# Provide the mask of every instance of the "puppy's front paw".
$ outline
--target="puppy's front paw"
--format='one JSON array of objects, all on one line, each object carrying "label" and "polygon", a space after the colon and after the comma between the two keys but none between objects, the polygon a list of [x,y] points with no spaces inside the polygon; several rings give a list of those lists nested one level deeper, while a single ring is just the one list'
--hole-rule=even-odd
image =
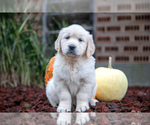
[{"label": "puppy's front paw", "polygon": [[59,116],[57,120],[57,124],[60,125],[66,125],[71,124],[71,113],[59,113]]},{"label": "puppy's front paw", "polygon": [[69,107],[60,105],[59,107],[58,105],[57,112],[67,112],[71,111],[71,107],[70,109]]},{"label": "puppy's front paw", "polygon": [[78,113],[75,115],[77,115],[76,119],[76,123],[80,125],[83,125],[90,120],[89,115],[89,113]]},{"label": "puppy's front paw", "polygon": [[90,102],[91,106],[96,106],[96,102],[97,102],[99,101],[95,99],[91,99]]},{"label": "puppy's front paw", "polygon": [[90,110],[88,109],[90,108],[88,104],[84,105],[77,106],[76,111],[81,112],[85,112],[86,110]]}]

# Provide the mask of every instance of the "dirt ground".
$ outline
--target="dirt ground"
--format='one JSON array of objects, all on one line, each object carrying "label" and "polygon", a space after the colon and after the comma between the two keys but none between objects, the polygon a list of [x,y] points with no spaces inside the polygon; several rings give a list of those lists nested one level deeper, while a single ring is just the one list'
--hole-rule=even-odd
[{"label": "dirt ground", "polygon": [[[14,89],[10,88],[0,88],[0,112],[56,112],[56,108],[53,108],[48,101],[45,94],[45,89],[42,89],[37,87],[33,88],[27,87],[28,88],[24,87],[21,86]],[[120,101],[116,100],[109,102],[99,102],[95,105],[97,106],[91,106],[91,108],[87,111],[85,112],[150,112],[150,87],[129,87],[127,92],[124,98]],[[72,112],[75,112],[75,108],[72,107]]]}]

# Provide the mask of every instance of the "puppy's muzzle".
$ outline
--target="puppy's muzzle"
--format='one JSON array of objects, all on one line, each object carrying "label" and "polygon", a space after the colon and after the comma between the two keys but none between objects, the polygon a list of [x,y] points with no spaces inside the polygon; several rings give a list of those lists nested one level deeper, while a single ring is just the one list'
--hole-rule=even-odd
[{"label": "puppy's muzzle", "polygon": [[68,54],[76,55],[75,54],[75,52],[76,46],[72,44],[70,45],[68,45],[69,51],[68,49]]}]

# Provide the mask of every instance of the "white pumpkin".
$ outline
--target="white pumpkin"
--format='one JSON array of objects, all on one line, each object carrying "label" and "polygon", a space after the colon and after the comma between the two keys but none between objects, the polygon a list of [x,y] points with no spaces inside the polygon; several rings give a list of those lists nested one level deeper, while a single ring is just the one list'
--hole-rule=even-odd
[{"label": "white pumpkin", "polygon": [[117,69],[113,69],[111,66],[112,59],[113,58],[109,57],[109,64],[108,68],[102,67],[96,69],[96,77],[97,87],[96,98],[100,101],[104,101],[121,100],[123,98],[126,93],[128,86],[128,81],[126,76],[122,71]]}]

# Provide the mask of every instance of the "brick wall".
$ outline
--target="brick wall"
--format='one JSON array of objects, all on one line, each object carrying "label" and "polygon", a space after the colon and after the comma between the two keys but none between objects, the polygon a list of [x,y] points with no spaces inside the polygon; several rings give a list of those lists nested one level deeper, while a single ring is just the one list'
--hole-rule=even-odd
[{"label": "brick wall", "polygon": [[125,14],[123,13],[119,14],[115,13],[101,14],[97,13],[95,16],[95,36],[96,48],[96,52],[95,56],[96,56],[97,63],[107,63],[108,61],[108,57],[111,56],[113,57],[113,62],[116,63],[125,63],[130,64],[139,63],[146,64],[150,63],[150,13],[139,13],[131,14],[133,13]]}]

